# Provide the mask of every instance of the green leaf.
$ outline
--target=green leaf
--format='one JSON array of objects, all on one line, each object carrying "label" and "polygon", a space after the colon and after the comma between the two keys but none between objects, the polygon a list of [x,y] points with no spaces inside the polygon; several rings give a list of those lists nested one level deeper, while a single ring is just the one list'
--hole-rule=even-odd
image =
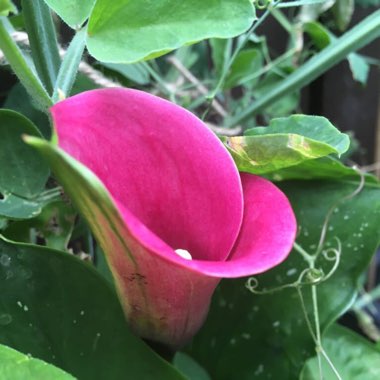
[{"label": "green leaf", "polygon": [[[330,359],[336,368],[342,379],[353,380],[378,380],[380,377],[380,350],[376,349],[376,346],[367,340],[348,329],[338,325],[333,325],[328,330],[322,339],[322,343],[325,350]],[[319,380],[319,376],[318,361],[316,357],[308,360],[301,374],[300,380]],[[336,380],[336,376],[331,369],[331,368],[323,358],[322,360],[322,367],[325,380]]]},{"label": "green leaf", "polygon": [[30,200],[16,196],[12,194],[7,194],[5,193],[0,201],[0,216],[15,220],[22,219],[29,219],[34,217],[40,213],[44,204],[38,201]]},{"label": "green leaf", "polygon": [[[66,250],[74,225],[76,213],[71,206],[60,200],[49,203],[41,209],[39,209],[39,215],[31,219],[11,223],[3,232],[3,236],[11,240],[25,243],[32,242],[31,237],[36,234],[40,239],[44,239],[47,246],[55,249]],[[0,207],[0,215],[2,214],[2,210]],[[26,219],[25,215],[22,219]]]},{"label": "green leaf", "polygon": [[279,134],[297,134],[319,142],[325,143],[334,149],[336,154],[340,155],[344,153],[348,150],[350,142],[349,137],[347,134],[342,133],[331,124],[328,119],[319,116],[299,115],[292,115],[292,116],[285,118],[272,119],[268,127],[259,127],[250,129],[246,131],[245,135],[250,136],[259,136]]},{"label": "green leaf", "polygon": [[74,380],[74,377],[66,373],[54,366],[40,360],[32,358],[8,347],[0,345],[0,378],[4,380],[23,380],[27,379],[32,380]]},{"label": "green leaf", "polygon": [[[246,76],[251,75],[260,70],[263,62],[263,58],[260,50],[256,49],[247,49],[240,52],[234,61],[226,78],[224,85],[224,89],[229,89],[234,87],[240,84],[240,83]],[[256,81],[251,81],[250,86],[254,85]]]},{"label": "green leaf", "polygon": [[22,114],[35,124],[35,125],[39,130],[45,138],[49,139],[51,135],[51,130],[47,114],[44,113],[38,110],[31,101],[31,99],[28,95],[24,87],[20,83],[16,83],[8,93],[6,100],[3,105],[3,108],[12,110]]},{"label": "green leaf", "polygon": [[16,112],[8,110],[0,110],[0,192],[9,192],[22,197],[30,198],[41,192],[44,187],[49,174],[49,170],[47,165],[39,155],[32,148],[25,144],[21,138],[23,134],[34,136],[41,136],[36,127],[26,118]]},{"label": "green leaf", "polygon": [[16,75],[29,94],[34,99],[35,103],[40,109],[45,110],[52,105],[51,99],[39,79],[31,68],[29,63],[16,43],[10,35],[9,26],[9,21],[4,17],[0,15],[0,50],[2,50],[9,64]]},{"label": "green leaf", "polygon": [[367,81],[368,77],[370,68],[369,65],[363,57],[357,54],[352,53],[348,56],[348,60],[351,71],[354,79],[364,85],[368,82]]},{"label": "green leaf", "polygon": [[323,25],[318,22],[314,21],[312,21],[304,24],[304,30],[309,36],[312,40],[318,49],[322,50],[323,49],[330,44],[331,40],[331,37],[329,32]]},{"label": "green leaf", "polygon": [[208,0],[199,0],[187,1],[167,0],[156,1],[144,0],[137,1],[123,0],[116,1],[110,0],[97,0],[89,20],[87,46],[90,54],[100,61],[117,63],[118,62],[130,63],[159,56],[184,45],[208,38],[216,37],[221,38],[228,38],[236,36],[247,30],[253,22],[255,15],[251,0],[226,0],[222,1]]},{"label": "green leaf", "polygon": [[[213,299],[209,315],[205,324],[188,348],[188,352],[207,370],[211,377],[220,380],[232,380],[270,379],[292,380],[297,379],[305,360],[315,355],[314,344],[306,325],[298,294],[294,287],[265,295],[254,295],[244,288],[245,280],[223,280]],[[323,330],[348,308],[357,292],[359,280],[379,243],[380,233],[378,226],[378,219],[380,215],[380,187],[368,182],[363,191],[352,199],[341,203],[334,209],[327,231],[325,248],[337,246],[335,238],[339,238],[342,245],[342,254],[337,271],[326,281],[317,286],[319,318]],[[320,237],[321,227],[329,209],[357,188],[358,183],[347,181],[290,181],[280,185],[290,200],[295,211],[299,227],[298,244],[311,254],[315,251]],[[271,289],[296,281],[303,270],[309,266],[298,252],[292,251],[289,257],[284,263],[268,272],[257,277],[260,289]],[[310,286],[303,286],[302,290],[309,319],[313,320]],[[322,259],[316,262],[316,268],[321,268],[327,275],[334,262]]]},{"label": "green leaf", "polygon": [[54,86],[53,101],[55,102],[59,101],[62,94],[65,98],[71,95],[71,91],[78,73],[79,64],[80,64],[85,46],[86,28],[77,31],[70,44],[66,52],[59,70],[56,82]]},{"label": "green leaf", "polygon": [[[278,100],[269,105],[265,109],[265,113],[272,117],[276,117],[287,116],[295,110],[299,103],[299,92],[289,92],[282,97]],[[271,71],[266,75],[264,79],[259,82],[254,88],[252,93],[253,93],[256,99],[260,99],[266,94],[270,92],[275,90],[288,74],[286,73],[281,74],[276,71]]]},{"label": "green leaf", "polygon": [[232,39],[223,39],[213,38],[209,40],[211,48],[211,52],[213,64],[215,71],[217,76],[221,76],[226,65],[231,55],[232,45]]},{"label": "green leaf", "polygon": [[188,380],[211,380],[210,376],[207,373],[196,361],[186,354],[181,352],[177,352],[173,360],[173,365],[182,372],[186,376]]},{"label": "green leaf", "polygon": [[332,9],[334,16],[336,24],[339,30],[343,31],[346,29],[350,22],[354,11],[355,4],[355,0],[336,0],[334,5]]},{"label": "green leaf", "polygon": [[[324,26],[317,22],[310,22],[305,24],[304,29],[306,33],[310,36],[317,48],[321,50],[325,48],[332,41],[336,41],[336,37]],[[354,53],[350,53],[347,57],[348,62],[354,79],[363,84],[366,84],[368,78],[369,70],[369,65],[366,61],[361,55]]]},{"label": "green leaf", "polygon": [[[266,173],[267,177],[275,181],[291,180],[298,179],[336,179],[343,178],[356,180],[358,175],[357,171],[355,169],[345,166],[342,162],[332,157],[328,156],[317,159],[304,161],[297,165],[281,169],[271,173]],[[252,168],[248,168],[248,171],[253,173]],[[372,181],[372,177],[368,177],[368,181]]]},{"label": "green leaf", "polygon": [[11,13],[16,13],[17,11],[17,9],[11,0],[0,0],[0,16],[8,16],[10,12]]},{"label": "green leaf", "polygon": [[279,83],[272,90],[265,93],[259,98],[244,110],[229,120],[225,127],[231,127],[238,124],[262,111],[286,95],[291,94],[305,86],[339,62],[345,59],[347,55],[359,49],[380,36],[380,9],[371,14],[342,36],[334,41]]},{"label": "green leaf", "polygon": [[242,136],[223,138],[239,169],[239,170],[256,174],[265,174],[305,163],[310,160],[327,156],[331,154],[340,154],[346,151],[349,145],[349,136],[340,132],[325,118],[316,116],[299,115],[296,115],[286,118],[275,119],[271,121],[268,127],[259,127],[251,129],[246,132],[247,136]]},{"label": "green leaf", "polygon": [[131,64],[124,64],[104,63],[100,63],[101,65],[118,73],[122,75],[132,81],[140,85],[144,85],[149,84],[150,77],[149,73],[146,69],[141,63]]},{"label": "green leaf", "polygon": [[8,241],[0,240],[0,285],[1,291],[0,314],[0,342],[60,367],[82,380],[105,379],[142,379],[177,380],[184,379],[177,371],[152,351],[138,338],[130,332],[116,295],[109,285],[97,272],[94,268],[71,255],[39,246],[12,243]]},{"label": "green leaf", "polygon": [[75,29],[82,25],[86,20],[89,16],[94,5],[97,0],[64,0],[66,1],[58,0],[44,0],[65,22],[70,26]]}]

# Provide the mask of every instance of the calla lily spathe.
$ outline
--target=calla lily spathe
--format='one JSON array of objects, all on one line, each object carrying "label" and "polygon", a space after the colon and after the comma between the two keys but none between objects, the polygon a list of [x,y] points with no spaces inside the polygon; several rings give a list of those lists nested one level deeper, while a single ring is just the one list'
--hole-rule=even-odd
[{"label": "calla lily spathe", "polygon": [[261,273],[282,262],[291,250],[296,232],[296,221],[291,207],[285,195],[268,180],[246,173],[240,174],[227,150],[215,135],[194,115],[182,108],[165,100],[137,90],[117,88],[89,91],[60,102],[53,107],[51,112],[60,148],[91,170],[105,186],[125,225],[127,251],[114,250],[112,245],[100,240],[115,279],[121,303],[131,326],[139,336],[175,347],[182,345],[196,333],[206,317],[212,293],[221,278],[235,278]]}]

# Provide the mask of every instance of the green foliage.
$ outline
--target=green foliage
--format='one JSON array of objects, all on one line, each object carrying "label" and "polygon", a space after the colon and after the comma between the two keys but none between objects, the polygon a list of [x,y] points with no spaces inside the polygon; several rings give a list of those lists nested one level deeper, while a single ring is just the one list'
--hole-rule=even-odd
[{"label": "green foliage", "polygon": [[356,0],[336,0],[334,5],[332,9],[337,27],[338,27],[338,29],[342,31],[346,29],[350,22],[354,11],[355,1]]},{"label": "green foliage", "polygon": [[[89,17],[87,41],[87,46],[91,54],[100,61],[118,63],[122,62],[129,63],[162,55],[183,45],[196,42],[200,40],[213,37],[224,38],[234,37],[248,29],[254,18],[254,8],[249,0],[229,0],[221,2],[199,0],[188,2],[180,2],[173,0],[168,0],[153,2],[147,0],[135,1],[123,0],[116,2],[109,0],[88,0],[84,1],[72,0],[63,2],[56,0],[45,0],[62,18],[66,22],[73,27],[80,25]],[[156,21],[159,14],[159,22]]]},{"label": "green foliage", "polygon": [[52,365],[37,359],[32,358],[8,347],[0,345],[0,360],[1,364],[0,369],[0,377],[4,380],[23,380],[27,379],[32,380],[73,380],[75,378]]},{"label": "green foliage", "polygon": [[137,84],[142,85],[146,85],[150,83],[150,78],[149,73],[145,67],[142,63],[130,64],[125,64],[105,63],[101,63],[103,66],[120,74]]},{"label": "green foliage", "polygon": [[316,78],[339,62],[346,58],[347,55],[359,49],[380,36],[380,10],[377,10],[363,20],[341,37],[330,43],[327,47],[310,59],[304,64],[280,82],[273,90],[266,93],[241,112],[230,119],[227,125],[228,127],[236,125],[255,115],[264,110],[274,102],[280,99],[284,96],[300,89],[310,83]]},{"label": "green foliage", "polygon": [[207,373],[196,361],[186,354],[181,352],[177,352],[173,360],[173,365],[185,375],[188,380],[211,380],[210,376]]},{"label": "green foliage", "polygon": [[0,240],[0,285],[2,293],[0,307],[0,342],[56,365],[82,380],[105,379],[149,379],[154,378],[172,380],[184,379],[176,370],[152,351],[138,338],[130,332],[116,295],[107,282],[89,265],[68,254],[38,246],[12,243],[8,241]]},{"label": "green foliage", "polygon": [[[324,348],[342,379],[353,380],[378,380],[380,377],[380,350],[376,348],[374,344],[349,330],[338,325],[333,325],[326,332],[322,340]],[[308,360],[301,374],[300,380],[320,380],[319,376],[318,363],[316,357]],[[322,359],[322,367],[325,380],[336,380],[336,376],[326,361]]]},{"label": "green foliage", "polygon": [[6,19],[0,16],[0,49],[4,54],[9,64],[16,75],[29,94],[34,100],[37,106],[41,109],[45,110],[53,104],[46,90],[43,86],[40,80],[30,66],[30,65],[16,43],[10,35],[9,24]]},{"label": "green foliage", "polygon": [[[246,379],[271,379],[292,380],[297,378],[304,362],[314,354],[314,343],[307,327],[298,292],[294,287],[271,292],[272,289],[297,282],[302,271],[308,268],[308,264],[297,251],[293,251],[285,262],[267,273],[257,277],[259,286],[256,290],[261,290],[270,294],[260,295],[253,294],[243,287],[245,280],[233,281],[223,280],[214,297],[208,318],[204,326],[188,348],[188,352],[210,373],[211,377],[219,380]],[[290,199],[295,211],[299,227],[297,241],[306,251],[313,253],[317,248],[323,223],[330,207],[336,205],[327,229],[324,250],[337,246],[337,237],[342,245],[339,267],[330,278],[316,286],[319,311],[319,322],[323,330],[348,308],[356,294],[359,280],[379,242],[380,234],[376,225],[380,212],[380,186],[368,183],[359,195],[338,204],[337,203],[357,189],[359,183],[346,180],[320,180],[316,181],[290,181],[283,183],[281,187]],[[308,317],[314,324],[314,316],[310,285],[303,285],[301,288]],[[316,264],[316,268],[322,270],[325,275],[332,269],[334,262],[321,255]]]},{"label": "green foliage", "polygon": [[[255,16],[251,0],[197,1],[23,0],[23,19],[17,21],[18,28],[27,28],[31,50],[20,50],[10,36],[14,30],[6,18],[0,17],[0,48],[29,95],[19,83],[10,92],[4,105],[29,117],[39,129],[21,115],[4,110],[0,111],[0,226],[2,236],[19,242],[0,240],[0,342],[59,366],[81,379],[109,378],[219,380],[271,379],[294,380],[300,376],[302,380],[320,379],[314,347],[317,343],[306,323],[305,312],[314,330],[316,322],[324,332],[322,345],[343,379],[378,379],[379,348],[337,325],[327,328],[347,309],[355,296],[362,274],[379,242],[380,185],[372,176],[365,176],[365,188],[351,199],[346,197],[358,188],[358,170],[345,166],[337,157],[347,151],[349,140],[324,118],[300,115],[268,121],[272,117],[287,116],[299,107],[299,90],[338,62],[347,58],[355,81],[366,84],[370,60],[353,52],[380,36],[379,10],[337,39],[324,24],[316,21],[328,8],[340,30],[346,29],[352,14],[354,0],[329,1],[307,0],[280,3],[278,7],[303,6],[295,18],[269,6],[246,35],[233,39],[251,26]],[[124,85],[142,86],[149,91],[163,95],[199,114],[210,105],[206,101],[215,96],[219,105],[208,120],[219,125],[253,127],[244,136],[223,138],[239,169],[278,181],[294,207],[299,225],[296,248],[281,266],[258,277],[258,287],[248,291],[243,280],[223,281],[215,294],[207,322],[194,341],[173,359],[173,367],[162,360],[139,339],[130,333],[114,289],[114,283],[105,258],[81,217],[76,225],[76,211],[65,201],[57,200],[60,189],[44,189],[49,172],[46,163],[20,139],[21,134],[31,135],[27,141],[40,151],[102,243],[112,238],[118,249],[123,245],[123,224],[105,188],[92,173],[52,144],[41,139],[40,131],[48,139],[51,133],[47,114],[36,109],[46,110],[52,103],[50,96],[54,88],[54,99],[97,86],[81,74],[74,83],[85,44],[102,67],[106,76],[115,76]],[[48,371],[46,378],[60,378],[65,373],[50,365],[0,346],[0,378],[44,378],[45,372],[35,374],[31,371]],[[273,15],[289,35],[289,46],[283,54],[272,60],[274,52],[264,36],[256,35],[256,27]],[[77,32],[61,66],[50,12],[43,1]],[[82,250],[97,258],[94,267],[66,253],[20,242],[45,244],[49,247],[62,250]],[[164,58],[145,63],[125,64],[157,57],[181,46],[171,57],[179,61],[179,67]],[[326,234],[313,270],[301,250],[311,254],[318,251],[322,231]],[[0,16],[17,11],[11,0],[0,0]],[[298,50],[302,29],[312,40],[314,46]],[[327,380],[336,378],[323,359],[323,373]],[[376,5],[379,0],[356,0],[359,5]],[[258,112],[269,127],[256,127]],[[326,215],[332,218],[323,230]],[[314,290],[319,312],[313,303]],[[209,37],[211,42],[196,43]],[[303,312],[300,294],[306,307]]]},{"label": "green foliage", "polygon": [[81,61],[85,45],[86,27],[84,29],[77,31],[70,44],[65,54],[65,56],[59,69],[54,87],[53,99],[55,102],[59,101],[61,96],[65,98],[71,95],[71,91],[77,76],[78,68]]},{"label": "green foliage", "polygon": [[348,60],[352,74],[354,79],[364,85],[368,82],[367,81],[369,74],[369,65],[363,57],[357,54],[351,54],[348,56]]},{"label": "green foliage", "polygon": [[246,131],[245,136],[260,136],[284,134],[295,134],[306,137],[311,140],[320,142],[325,144],[332,148],[337,155],[340,155],[346,152],[349,147],[349,136],[341,132],[332,125],[326,118],[317,116],[293,115],[292,116],[285,118],[272,119],[268,127],[257,127]]},{"label": "green foliage", "polygon": [[30,147],[23,142],[21,137],[22,135],[41,136],[36,127],[25,117],[13,111],[7,110],[0,110],[0,165],[1,169],[0,174],[0,191],[10,193],[27,198],[31,198],[39,194],[44,187],[49,175],[49,170],[47,165],[41,157]]},{"label": "green foliage", "polygon": [[41,133],[45,138],[49,138],[51,134],[51,131],[48,118],[46,114],[37,109],[32,102],[32,99],[28,95],[24,87],[18,82],[9,92],[6,100],[3,105],[3,108],[12,110],[17,112],[28,118],[38,128]]},{"label": "green foliage", "polygon": [[[31,220],[25,220],[14,222],[3,231],[3,236],[14,241],[23,242],[27,243],[31,241],[31,237],[34,233],[41,239],[42,237],[45,241],[46,246],[56,249],[66,250],[73,230],[76,214],[72,207],[66,203],[60,200],[56,200],[49,203],[49,204],[38,210],[39,215]],[[21,209],[24,214],[22,215],[22,219],[27,219],[26,210],[24,204]],[[2,214],[2,210],[0,207],[0,214]]]},{"label": "green foliage", "polygon": [[11,13],[16,13],[17,11],[17,9],[11,0],[0,0],[0,16],[8,16],[10,12]]},{"label": "green foliage", "polygon": [[278,171],[278,170],[298,165],[310,160],[327,156],[331,154],[343,154],[348,148],[349,144],[349,140],[348,136],[340,132],[326,119],[322,117],[299,115],[294,115],[287,118],[273,119],[268,127],[259,127],[248,130],[245,137],[234,137],[226,138],[225,141],[239,169],[239,170],[249,172],[255,174],[265,174]]},{"label": "green foliage", "polygon": [[44,0],[65,22],[73,28],[77,28],[83,24],[89,16],[92,8],[97,0],[64,0],[66,1],[58,0]]},{"label": "green foliage", "polygon": [[16,195],[6,193],[0,201],[0,216],[5,217],[12,220],[33,218],[41,212],[44,203],[37,200],[30,200],[16,196]]},{"label": "green foliage", "polygon": [[[262,66],[263,62],[263,58],[261,52],[257,49],[247,49],[240,52],[237,56],[230,69],[229,73],[226,78],[224,85],[224,89],[229,89],[234,87],[240,84],[240,81],[250,74],[257,72]],[[251,87],[255,82],[251,81],[250,83]]]},{"label": "green foliage", "polygon": [[[249,0],[227,0],[223,1],[205,0],[187,1],[165,0],[153,2],[146,0],[135,1],[123,0],[118,1],[98,0],[93,9],[89,20],[87,46],[91,54],[100,61],[109,62],[133,62],[154,57],[164,54],[183,45],[211,37],[226,38],[232,37],[242,33],[249,28],[254,18],[254,10],[252,4]],[[157,15],[160,15],[158,23]]]},{"label": "green foliage", "polygon": [[[325,27],[321,24],[317,22],[309,22],[305,24],[304,30],[310,37],[313,41],[315,45],[318,49],[324,49],[331,41],[335,41],[336,37]],[[369,65],[365,59],[361,55],[354,53],[350,53],[347,57],[352,73],[354,79],[363,84],[366,84],[368,78],[369,72]]]},{"label": "green foliage", "polygon": [[[294,91],[284,95],[282,98],[275,101],[271,104],[266,107],[263,111],[270,117],[279,117],[288,115],[292,113],[296,108],[299,103],[300,99],[300,95],[298,91]],[[282,71],[279,72],[271,71],[264,77],[254,89],[253,94],[256,99],[260,99],[266,95],[266,94],[276,90],[279,85],[288,75]]]},{"label": "green foliage", "polygon": [[31,47],[31,52],[36,69],[41,80],[48,92],[52,94],[55,82],[57,77],[60,64],[60,58],[58,50],[56,33],[49,7],[44,2],[44,0],[22,0],[23,17],[28,35],[29,42]]}]

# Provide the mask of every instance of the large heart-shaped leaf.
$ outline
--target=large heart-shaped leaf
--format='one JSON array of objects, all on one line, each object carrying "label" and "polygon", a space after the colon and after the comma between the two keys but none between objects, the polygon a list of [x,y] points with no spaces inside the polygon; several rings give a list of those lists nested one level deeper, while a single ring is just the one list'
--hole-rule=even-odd
[{"label": "large heart-shaped leaf", "polygon": [[40,360],[32,358],[8,347],[0,345],[0,378],[4,380],[49,380],[53,379],[56,380],[73,380],[75,378],[54,366]]},{"label": "large heart-shaped leaf", "polygon": [[254,20],[255,14],[251,0],[196,0],[188,1],[166,0],[157,1],[143,0],[97,0],[89,20],[87,46],[91,54],[100,61],[109,62],[133,62],[158,56],[186,44],[213,37],[224,38],[229,38],[240,34],[247,30]]},{"label": "large heart-shaped leaf", "polygon": [[34,136],[41,136],[36,127],[27,118],[16,112],[8,110],[0,110],[0,192],[8,192],[13,193],[22,197],[30,198],[42,191],[49,175],[49,169],[47,165],[37,152],[23,142],[21,138],[22,134],[26,134]]},{"label": "large heart-shaped leaf", "polygon": [[97,59],[104,62],[121,63],[130,63],[159,56],[187,44],[214,37],[221,38],[227,38],[234,37],[246,31],[252,23],[255,17],[254,8],[250,0],[198,0],[187,1],[167,0],[154,1],[146,0],[70,0],[66,1],[56,0],[44,0],[71,27],[76,28],[89,18],[87,45],[89,52]]},{"label": "large heart-shaped leaf", "polygon": [[[353,380],[378,380],[380,377],[380,350],[373,344],[367,340],[353,332],[339,325],[334,325],[328,329],[322,340],[323,347],[342,379]],[[308,360],[302,372],[300,380],[320,380],[317,357]],[[325,380],[337,380],[336,375],[326,361],[322,359],[322,367],[323,375]]]},{"label": "large heart-shaped leaf", "polygon": [[82,380],[107,379],[147,379],[178,380],[183,378],[177,371],[152,351],[138,338],[130,332],[115,292],[96,270],[89,265],[68,254],[38,246],[12,243],[8,241],[0,240],[0,286],[1,290],[0,313],[0,342],[18,350],[56,365]]},{"label": "large heart-shaped leaf", "polygon": [[[208,320],[189,348],[189,353],[210,373],[211,377],[219,380],[246,379],[271,379],[292,380],[297,379],[303,362],[315,353],[313,341],[307,327],[297,291],[293,287],[266,295],[253,295],[244,287],[245,280],[239,281],[223,281],[214,297]],[[317,286],[317,291],[319,306],[319,320],[323,329],[345,311],[355,296],[359,279],[379,243],[380,233],[377,222],[380,214],[380,186],[368,181],[365,188],[353,198],[339,204],[334,210],[328,227],[325,248],[337,246],[336,237],[342,243],[342,252],[338,268],[328,280]],[[320,181],[291,181],[281,184],[282,188],[290,199],[296,213],[300,231],[297,241],[301,247],[312,254],[318,245],[322,225],[329,209],[357,188],[358,181]],[[284,263],[269,272],[258,277],[260,289],[272,289],[282,285],[295,282],[302,271],[309,266],[297,251],[293,251]],[[302,290],[309,319],[314,321],[313,317],[310,286],[304,286]],[[324,260],[323,256],[315,265],[327,274],[333,265],[332,261]]]}]

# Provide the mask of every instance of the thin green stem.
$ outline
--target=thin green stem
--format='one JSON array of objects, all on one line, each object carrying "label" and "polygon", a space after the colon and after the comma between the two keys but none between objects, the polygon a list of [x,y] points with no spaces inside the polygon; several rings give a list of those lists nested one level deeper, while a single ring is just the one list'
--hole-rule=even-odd
[{"label": "thin green stem", "polygon": [[380,298],[380,285],[376,287],[368,293],[366,293],[358,299],[355,303],[353,307],[355,309],[361,309],[367,306],[372,303],[376,300]]},{"label": "thin green stem", "polygon": [[174,92],[170,89],[160,75],[150,66],[148,62],[141,62],[142,65],[148,72],[156,81],[161,90],[167,94],[170,98],[172,100],[175,102],[175,96]]},{"label": "thin green stem", "polygon": [[320,379],[323,380],[323,373],[322,366],[321,353],[322,347],[321,336],[319,320],[318,302],[317,297],[317,289],[316,285],[312,285],[311,289],[312,295],[313,312],[314,318],[316,337],[316,350],[317,354]]},{"label": "thin green stem", "polygon": [[308,262],[310,266],[314,265],[314,262],[315,258],[304,250],[298,243],[294,242],[294,244],[293,248],[301,254],[305,260],[306,261]]},{"label": "thin green stem", "polygon": [[327,47],[304,64],[276,86],[274,90],[268,92],[264,95],[256,100],[250,107],[231,118],[227,123],[227,127],[232,127],[241,123],[248,118],[258,114],[268,106],[287,94],[295,92],[308,84],[332,67],[347,57],[348,54],[361,48],[380,36],[380,9],[370,15],[341,37],[334,41]]},{"label": "thin green stem", "polygon": [[0,47],[12,69],[36,104],[39,108],[45,111],[53,104],[52,101],[44,87],[30,67],[30,64],[25,59],[21,51],[9,34],[5,26],[4,18],[0,16]]},{"label": "thin green stem", "polygon": [[317,344],[317,339],[312,326],[311,322],[309,318],[304,300],[302,293],[301,287],[300,286],[296,288],[299,296],[302,310],[304,314],[305,320],[309,331],[315,344]]},{"label": "thin green stem", "polygon": [[251,35],[266,19],[270,14],[272,8],[276,6],[278,2],[276,2],[269,8],[264,12],[260,18],[256,20],[251,27],[240,41],[238,45],[231,56],[227,64],[223,67],[223,71],[215,88],[208,98],[208,105],[202,117],[203,121],[206,118],[212,106],[212,103],[222,87],[225,81],[231,67],[240,52],[244,47],[249,40]]},{"label": "thin green stem", "polygon": [[322,354],[324,358],[327,362],[334,373],[338,380],[342,380],[342,378],[339,373],[338,371],[329,357],[323,348],[321,348],[321,354]]},{"label": "thin green stem", "polygon": [[270,62],[261,69],[256,72],[245,77],[238,81],[237,85],[241,85],[253,80],[265,74],[276,66],[293,56],[296,51],[296,49],[294,48],[289,50],[274,60]]},{"label": "thin green stem", "polygon": [[61,97],[66,97],[70,95],[73,84],[74,84],[82,57],[85,45],[87,29],[84,28],[78,31],[77,31],[68,48],[65,55],[61,65],[59,71],[55,85],[54,90],[53,98],[54,102],[61,100]]}]

